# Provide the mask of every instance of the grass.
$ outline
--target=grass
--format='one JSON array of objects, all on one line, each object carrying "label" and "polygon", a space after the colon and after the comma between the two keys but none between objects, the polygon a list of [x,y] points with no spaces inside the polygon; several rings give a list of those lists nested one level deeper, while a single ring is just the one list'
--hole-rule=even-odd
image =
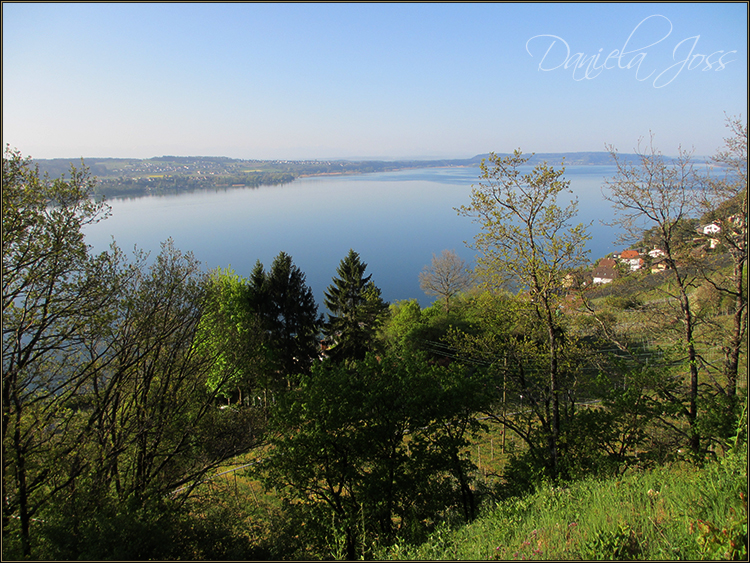
[{"label": "grass", "polygon": [[454,529],[440,528],[421,546],[396,545],[380,554],[383,559],[555,560],[604,559],[674,560],[747,558],[747,450],[701,468],[685,464],[677,464],[643,472],[634,472],[612,480],[589,479],[560,487],[544,486],[529,496],[505,500],[485,509],[484,514],[471,524]]},{"label": "grass", "polygon": [[[486,501],[477,520],[465,526],[448,515],[424,544],[414,546],[404,542],[388,547],[373,547],[367,557],[395,560],[587,560],[606,559],[671,560],[726,559],[746,555],[747,521],[747,445],[701,468],[687,462],[677,462],[651,470],[627,469],[624,475],[610,479],[586,479],[559,486],[543,485],[527,496],[494,502],[486,492],[498,485],[512,450],[521,451],[525,446],[509,431],[503,452],[501,425],[489,424],[466,449],[479,468],[475,475],[475,488]],[[214,546],[195,553],[195,558],[276,559],[316,558],[335,555],[336,534],[328,536],[331,552],[326,555],[325,546],[312,549],[301,534],[305,523],[286,514],[275,491],[265,491],[247,470],[231,471],[252,462],[260,452],[241,456],[206,485],[205,498],[193,506],[204,530],[217,529]],[[230,535],[219,535],[220,522],[232,522]]]}]

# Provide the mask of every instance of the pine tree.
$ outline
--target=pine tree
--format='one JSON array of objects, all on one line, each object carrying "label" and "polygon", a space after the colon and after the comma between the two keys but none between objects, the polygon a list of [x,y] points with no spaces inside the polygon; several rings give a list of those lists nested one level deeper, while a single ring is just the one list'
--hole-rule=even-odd
[{"label": "pine tree", "polygon": [[308,372],[311,364],[318,354],[318,338],[323,319],[318,314],[317,306],[311,288],[305,284],[305,275],[293,262],[291,256],[282,251],[274,260],[269,272],[265,272],[261,263],[257,262],[249,281],[248,299],[252,308],[261,318],[268,337],[268,345],[269,351],[277,368],[286,378],[287,386],[291,386],[295,375]]},{"label": "pine tree", "polygon": [[372,275],[364,276],[367,265],[361,261],[358,253],[351,249],[349,253],[341,262],[337,270],[337,276],[325,293],[325,305],[330,311],[328,321],[324,329],[325,334],[334,343],[328,354],[334,360],[355,359],[362,359],[368,351],[373,349],[375,335],[384,311],[387,310],[388,304],[382,300],[381,291],[371,280]]}]

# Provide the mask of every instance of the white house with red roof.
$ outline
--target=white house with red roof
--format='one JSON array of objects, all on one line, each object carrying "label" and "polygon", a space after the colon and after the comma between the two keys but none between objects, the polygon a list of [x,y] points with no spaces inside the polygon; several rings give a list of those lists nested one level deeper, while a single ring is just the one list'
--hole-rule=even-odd
[{"label": "white house with red roof", "polygon": [[639,252],[635,250],[626,250],[621,253],[619,258],[620,262],[628,265],[631,271],[636,271],[643,267],[645,261],[640,256]]}]

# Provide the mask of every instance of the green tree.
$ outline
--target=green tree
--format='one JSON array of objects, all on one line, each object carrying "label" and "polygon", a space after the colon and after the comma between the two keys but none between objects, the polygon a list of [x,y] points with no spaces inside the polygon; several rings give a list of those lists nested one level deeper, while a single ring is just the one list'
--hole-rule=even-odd
[{"label": "green tree", "polygon": [[318,315],[318,311],[312,290],[305,282],[305,275],[294,263],[288,254],[280,252],[273,262],[269,272],[265,272],[261,263],[257,263],[251,275],[248,286],[248,297],[250,308],[259,315],[263,327],[267,334],[268,350],[274,369],[282,374],[285,389],[292,387],[298,374],[308,372],[313,362],[319,356],[319,335],[322,324],[322,316]]},{"label": "green tree", "polygon": [[721,229],[717,236],[731,258],[732,270],[730,275],[724,276],[711,269],[706,276],[707,281],[719,292],[733,301],[732,324],[730,331],[725,331],[720,324],[714,328],[723,334],[722,350],[725,356],[723,369],[725,381],[724,391],[727,396],[734,397],[737,392],[737,381],[741,354],[746,348],[747,312],[747,226],[748,216],[747,161],[747,125],[738,118],[727,118],[727,126],[731,132],[723,147],[711,159],[725,175],[718,177],[710,174],[703,180],[708,187],[703,193],[702,208],[707,211],[705,218],[719,225]]},{"label": "green tree", "polygon": [[[173,538],[168,546],[164,528],[171,526],[192,493],[221,463],[256,446],[263,437],[263,422],[254,410],[222,411],[217,406],[218,393],[225,385],[219,381],[211,391],[208,380],[220,372],[229,380],[232,371],[216,369],[223,363],[222,352],[199,341],[208,334],[198,329],[209,287],[196,259],[175,249],[171,240],[163,244],[161,253],[147,267],[145,255],[129,268],[132,272],[117,295],[117,315],[98,335],[93,345],[106,347],[108,354],[100,359],[97,372],[68,400],[68,408],[78,417],[75,421],[90,429],[67,466],[79,467],[44,518],[48,548],[67,558],[96,558],[129,554],[145,559],[180,552]],[[139,543],[138,536],[158,533],[163,541]],[[61,534],[62,529],[74,530],[73,534]],[[109,540],[117,542],[115,548],[108,547]]]},{"label": "green tree", "polygon": [[422,351],[428,354],[433,361],[449,362],[454,355],[453,351],[442,342],[452,329],[472,334],[477,330],[477,301],[481,294],[465,294],[454,301],[450,311],[446,311],[442,301],[436,301],[428,307],[422,309],[415,299],[398,301],[389,306],[389,314],[385,319],[378,335],[383,344],[393,348],[413,351]]},{"label": "green tree", "polygon": [[604,197],[613,204],[616,216],[613,222],[621,231],[620,240],[635,242],[642,239],[647,224],[652,226],[651,236],[655,245],[663,251],[671,286],[665,289],[665,299],[661,310],[652,309],[652,318],[656,318],[654,313],[661,312],[663,321],[657,329],[662,332],[674,325],[678,326],[678,341],[686,356],[688,375],[687,406],[681,410],[690,427],[687,438],[694,454],[700,453],[701,439],[697,427],[699,388],[699,361],[696,346],[696,329],[701,317],[696,312],[693,291],[697,286],[697,271],[691,246],[684,243],[684,223],[695,215],[699,207],[701,185],[694,171],[691,153],[680,149],[678,159],[669,163],[654,146],[652,137],[649,147],[636,149],[637,161],[633,163],[620,157],[613,146],[608,147],[617,168],[615,176],[607,181]]},{"label": "green tree", "polygon": [[119,294],[119,253],[89,256],[82,229],[106,216],[109,208],[91,198],[94,184],[86,169],[71,169],[69,178],[51,180],[39,176],[38,169],[7,146],[3,158],[2,221],[2,271],[3,457],[3,539],[11,538],[11,529],[18,525],[21,556],[30,557],[32,547],[31,522],[60,491],[66,488],[82,469],[80,464],[67,465],[89,429],[72,423],[74,414],[66,405],[89,382],[108,351],[107,346],[95,346],[97,330],[110,323],[114,297]]},{"label": "green tree", "polygon": [[398,347],[408,348],[412,343],[414,332],[419,330],[423,326],[422,309],[416,299],[397,301],[389,305],[390,314],[383,326],[382,332],[385,339]]},{"label": "green tree", "polygon": [[565,276],[586,263],[585,243],[590,237],[582,223],[574,226],[570,223],[577,213],[577,201],[571,201],[567,207],[558,207],[557,198],[563,192],[570,192],[569,181],[563,180],[564,168],[556,170],[544,163],[523,174],[521,169],[530,159],[517,150],[512,157],[501,158],[493,153],[481,163],[481,184],[472,187],[471,204],[458,209],[459,213],[473,218],[481,224],[481,232],[475,236],[474,247],[479,253],[477,268],[487,287],[504,286],[510,282],[520,290],[529,293],[530,304],[546,332],[547,342],[547,384],[552,407],[551,424],[547,438],[552,477],[556,478],[558,473],[558,439],[560,432],[560,396],[564,388],[561,381],[560,348],[565,344],[561,324],[560,308]]},{"label": "green tree", "polygon": [[[199,329],[207,292],[205,275],[192,255],[180,253],[169,239],[147,272],[140,271],[127,288],[121,303],[122,310],[117,329],[111,336],[115,341],[115,353],[109,366],[91,388],[91,398],[101,411],[99,434],[107,465],[102,468],[120,500],[132,497],[138,500],[162,497],[185,485],[195,486],[203,475],[222,461],[241,452],[253,437],[244,430],[241,436],[210,436],[204,431],[217,414],[216,397],[225,384],[219,383],[209,390],[208,379],[223,360],[222,353],[201,345],[199,339],[205,336]],[[228,381],[232,374],[228,370],[224,376]]]},{"label": "green tree", "polygon": [[[262,434],[252,412],[226,414],[216,407],[216,395],[207,389],[207,379],[221,359],[219,351],[195,341],[208,290],[197,261],[177,251],[169,241],[146,272],[147,256],[142,253],[129,265],[114,243],[110,251],[92,256],[84,240],[82,228],[106,215],[107,207],[91,198],[93,183],[85,169],[54,181],[39,177],[29,160],[8,149],[3,159],[3,556],[21,558],[42,555],[98,559],[110,539],[105,530],[116,530],[137,544],[147,519],[156,529],[167,523],[209,471],[228,458],[251,448]],[[136,548],[107,554],[137,553],[144,558],[168,551],[147,552]]]},{"label": "green tree", "polygon": [[266,486],[274,486],[292,506],[304,507],[306,518],[304,530],[315,530],[305,541],[322,543],[318,549],[326,550],[322,538],[338,533],[342,535],[343,553],[349,560],[367,554],[376,541],[387,544],[402,534],[415,539],[426,532],[425,521],[441,510],[457,506],[468,519],[474,516],[476,508],[470,481],[473,467],[465,452],[468,436],[480,426],[474,416],[484,399],[479,382],[458,365],[445,368],[429,365],[421,356],[388,354],[377,358],[369,353],[363,361],[346,363],[324,362],[315,366],[310,375],[303,376],[300,388],[282,397],[273,418],[274,433],[273,446],[260,468]]},{"label": "green tree", "polygon": [[256,387],[270,368],[265,362],[264,345],[264,333],[259,316],[248,305],[248,284],[229,267],[225,270],[218,268],[210,273],[206,281],[207,287],[207,294],[199,324],[196,342],[201,348],[201,352],[210,356],[215,356],[216,360],[208,379],[209,390],[229,399],[235,394],[240,404],[250,391]]},{"label": "green tree", "polygon": [[373,349],[376,333],[382,321],[383,315],[387,310],[388,304],[382,300],[380,290],[371,280],[372,275],[364,276],[367,265],[361,261],[358,253],[351,249],[348,254],[341,262],[337,269],[337,275],[325,293],[325,304],[330,312],[324,331],[333,344],[327,353],[333,360],[363,359],[366,353]]},{"label": "green tree", "polygon": [[[548,334],[527,294],[515,295],[501,291],[486,291],[475,298],[471,330],[458,326],[452,328],[442,340],[443,348],[459,361],[485,374],[487,407],[484,413],[489,420],[502,425],[503,449],[507,430],[524,442],[523,455],[513,462],[524,466],[523,475],[509,473],[505,478],[511,488],[523,487],[524,483],[512,482],[520,477],[526,485],[534,486],[539,472],[551,477],[553,469],[548,437],[553,433],[554,423],[553,397],[549,381],[549,347]],[[579,403],[596,397],[591,375],[603,371],[603,366],[597,365],[597,353],[582,342],[572,325],[572,319],[567,315],[557,319],[557,325],[566,342],[558,351],[558,363],[561,385],[558,404],[559,428],[557,444],[558,476],[565,479],[574,477],[570,470],[581,461],[574,459],[582,452],[575,448],[576,438],[573,429],[580,414]]]}]

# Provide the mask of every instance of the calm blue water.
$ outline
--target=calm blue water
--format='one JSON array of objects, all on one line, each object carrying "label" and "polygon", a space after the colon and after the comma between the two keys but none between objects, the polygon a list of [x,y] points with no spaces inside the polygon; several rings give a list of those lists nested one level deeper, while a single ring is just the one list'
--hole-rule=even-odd
[{"label": "calm blue water", "polygon": [[[123,250],[131,251],[134,246],[158,254],[161,242],[171,236],[181,251],[192,251],[206,269],[231,266],[240,276],[248,276],[258,258],[268,268],[276,255],[282,250],[291,255],[296,265],[304,272],[323,313],[323,294],[333,277],[340,261],[352,247],[368,265],[367,270],[387,301],[415,298],[424,306],[432,302],[419,288],[418,274],[442,249],[452,249],[473,266],[474,252],[463,243],[471,242],[480,227],[469,218],[459,216],[453,208],[468,204],[472,183],[478,183],[479,168],[431,168],[350,176],[333,176],[302,178],[284,186],[197,192],[171,196],[149,196],[125,200],[111,200],[112,217],[86,229],[86,238],[95,251],[106,250],[113,237]],[[612,217],[612,211],[601,195],[602,180],[615,174],[612,166],[568,166],[565,175],[579,201],[579,222],[595,221],[591,228],[593,238],[589,245],[591,261],[616,249],[612,230],[599,223]]]}]

